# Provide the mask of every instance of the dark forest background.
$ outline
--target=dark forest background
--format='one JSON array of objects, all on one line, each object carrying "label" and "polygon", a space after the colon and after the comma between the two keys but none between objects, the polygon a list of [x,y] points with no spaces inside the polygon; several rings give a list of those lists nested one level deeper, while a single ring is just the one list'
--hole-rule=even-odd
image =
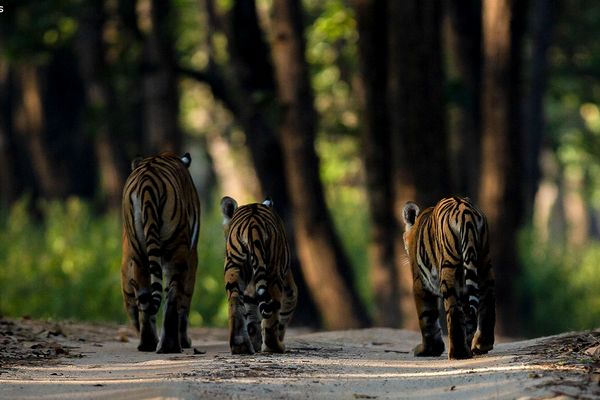
[{"label": "dark forest background", "polygon": [[330,329],[387,326],[416,329],[417,323],[402,239],[401,208],[410,199],[425,207],[452,193],[470,197],[486,212],[491,230],[492,258],[497,277],[499,333],[510,335],[532,335],[600,326],[600,2],[589,0],[405,0],[76,0],[20,1],[0,0],[0,237],[0,314],[19,316],[125,321],[119,286],[121,190],[132,158],[168,150],[192,153],[192,172],[203,203],[199,274],[191,319],[192,325],[222,325],[226,316],[222,279],[223,241],[218,202],[222,195],[234,196],[240,203],[258,201],[270,194],[285,222],[294,253],[294,271],[302,291],[295,323]]}]

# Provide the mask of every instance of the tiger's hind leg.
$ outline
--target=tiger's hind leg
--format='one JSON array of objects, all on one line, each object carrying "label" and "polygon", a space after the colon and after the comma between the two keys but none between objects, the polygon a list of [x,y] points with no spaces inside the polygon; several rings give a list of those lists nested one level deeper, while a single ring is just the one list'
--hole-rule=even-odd
[{"label": "tiger's hind leg", "polygon": [[185,335],[184,342],[189,342],[187,335],[187,321],[192,292],[188,290],[193,289],[193,282],[186,281],[192,274],[195,278],[195,266],[190,265],[188,261],[186,248],[179,248],[180,251],[174,251],[175,257],[163,263],[163,271],[167,294],[164,308],[162,329],[159,343],[157,353],[182,353],[182,345],[189,345],[189,343],[182,343],[182,321]]},{"label": "tiger's hind leg", "polygon": [[125,310],[126,310],[129,318],[137,333],[139,334],[140,329],[139,312],[135,293],[137,285],[134,279],[129,267],[131,263],[128,257],[124,255],[124,260],[121,269],[121,285]]},{"label": "tiger's hind leg", "polygon": [[179,316],[179,329],[180,343],[182,348],[191,348],[192,342],[188,334],[189,316],[192,297],[194,290],[197,266],[197,252],[195,248],[193,248],[190,254],[187,272],[183,282],[183,290],[181,295],[181,299],[178,312]]},{"label": "tiger's hind leg", "polygon": [[478,312],[478,328],[473,339],[471,347],[474,354],[485,354],[493,348],[495,339],[494,335],[495,321],[495,280],[493,271],[489,259],[484,265],[483,269],[480,273],[480,302]]},{"label": "tiger's hind leg", "polygon": [[285,336],[287,326],[292,318],[296,308],[298,292],[291,270],[289,270],[283,288],[283,295],[282,306],[279,315],[278,336],[279,340],[283,343]]},{"label": "tiger's hind leg", "polygon": [[441,329],[439,321],[438,297],[425,290],[420,279],[415,279],[413,286],[413,294],[415,301],[418,314],[420,328],[422,336],[422,343],[417,346],[414,350],[414,355],[418,357],[424,357],[429,356],[436,357],[442,354],[445,348],[441,333]]},{"label": "tiger's hind leg", "polygon": [[462,264],[455,265],[448,262],[443,262],[441,268],[441,291],[444,301],[444,305],[448,327],[449,347],[448,355],[449,359],[465,359],[472,358],[471,346],[467,346],[467,341],[465,325],[465,314],[459,297],[462,291],[462,282],[464,282],[464,269]]},{"label": "tiger's hind leg", "polygon": [[270,286],[268,290],[271,299],[267,302],[263,302],[259,304],[259,310],[263,318],[262,323],[262,332],[263,340],[262,351],[268,352],[281,353],[285,352],[285,347],[280,337],[280,317],[282,294],[281,288],[276,284]]},{"label": "tiger's hind leg", "polygon": [[140,342],[138,346],[138,351],[155,351],[158,341],[158,337],[156,331],[156,317],[157,309],[153,306],[152,293],[150,286],[150,275],[146,269],[136,266],[135,271],[136,281],[138,285],[139,289],[136,294],[137,300],[137,307],[139,310],[139,324]]},{"label": "tiger's hind leg", "polygon": [[244,268],[237,263],[234,258],[227,255],[225,260],[224,273],[224,278],[228,304],[228,319],[229,339],[230,349],[232,354],[254,354],[255,350],[249,336],[246,318],[246,306],[244,300],[244,291],[246,286],[241,275],[241,268]]}]

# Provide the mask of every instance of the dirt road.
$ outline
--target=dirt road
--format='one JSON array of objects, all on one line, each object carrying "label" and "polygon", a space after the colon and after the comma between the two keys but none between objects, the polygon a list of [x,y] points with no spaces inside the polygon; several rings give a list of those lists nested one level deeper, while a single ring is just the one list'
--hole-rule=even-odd
[{"label": "dirt road", "polygon": [[225,331],[218,329],[192,329],[193,348],[182,354],[168,355],[138,352],[131,331],[113,326],[73,324],[45,325],[26,320],[21,331],[9,324],[0,335],[0,399],[143,399],[152,398],[217,399],[224,398],[263,399],[466,399],[567,398],[590,399],[600,398],[598,377],[600,332],[587,332],[519,342],[501,343],[488,355],[464,361],[449,361],[444,357],[426,359],[413,357],[410,351],[420,339],[415,332],[389,329],[372,329],[352,331],[313,333],[292,331],[287,341],[288,350],[284,355],[262,354],[251,356],[232,356],[225,341]]}]

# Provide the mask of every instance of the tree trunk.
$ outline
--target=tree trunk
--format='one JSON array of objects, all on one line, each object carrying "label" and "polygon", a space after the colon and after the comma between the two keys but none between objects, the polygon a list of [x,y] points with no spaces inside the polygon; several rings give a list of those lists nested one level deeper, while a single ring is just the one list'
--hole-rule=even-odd
[{"label": "tree trunk", "polygon": [[79,34],[77,38],[76,47],[79,59],[80,71],[84,82],[90,131],[94,131],[95,153],[98,166],[102,191],[110,208],[115,209],[119,208],[121,204],[121,197],[123,185],[126,177],[125,173],[126,169],[122,164],[123,156],[114,134],[117,129],[112,119],[115,112],[114,95],[110,86],[104,79],[108,72],[105,60],[105,46],[103,42],[103,33],[105,18],[103,7],[103,1],[98,0],[89,4],[84,8],[80,17]]},{"label": "tree trunk", "polygon": [[[414,200],[422,207],[432,206],[442,197],[450,192],[447,155],[448,150],[445,124],[445,113],[443,97],[444,82],[442,65],[440,27],[441,8],[438,0],[412,1],[390,1],[388,10],[390,38],[389,57],[389,92],[390,122],[394,163],[392,181],[394,193],[394,214],[398,225],[402,226],[402,208],[407,201]],[[400,282],[400,306],[403,318],[403,326],[412,329],[418,329],[418,324],[412,292],[412,275],[406,260],[401,232],[397,231],[396,240],[397,265]]]},{"label": "tree trunk", "polygon": [[335,234],[330,216],[327,210],[319,175],[319,162],[314,146],[316,131],[316,115],[313,105],[313,96],[304,55],[305,49],[301,9],[299,0],[274,0],[273,5],[272,23],[273,29],[273,55],[281,114],[280,130],[288,188],[291,199],[299,257],[301,261],[304,275],[327,328],[334,329],[356,328],[367,325],[369,318],[356,292],[352,282],[351,267]]},{"label": "tree trunk", "polygon": [[515,115],[514,74],[514,58],[511,20],[516,17],[512,13],[512,0],[507,0],[483,2],[483,59],[482,128],[482,168],[480,190],[480,204],[487,216],[490,229],[490,238],[492,262],[495,267],[498,308],[498,330],[504,335],[514,335],[519,332],[520,324],[517,317],[520,313],[514,296],[513,279],[517,277],[519,272],[516,243],[516,233],[520,221],[519,208],[521,210],[520,181],[518,174],[521,164],[517,130],[519,118]]},{"label": "tree trunk", "polygon": [[458,1],[446,0],[444,3],[449,22],[449,33],[447,46],[450,54],[449,79],[456,81],[453,85],[455,102],[454,120],[450,124],[450,168],[452,175],[452,185],[455,193],[468,196],[477,201],[479,181],[480,163],[480,132],[481,122],[480,99],[482,59],[481,50],[481,1],[477,0]]},{"label": "tree trunk", "polygon": [[10,68],[7,62],[0,59],[0,186],[3,190],[0,194],[0,206],[4,209],[17,199],[20,193],[17,176],[17,163],[14,156],[15,150],[13,145],[12,130],[10,118],[11,114],[10,82],[11,74]]},{"label": "tree trunk", "polygon": [[524,196],[527,220],[532,217],[534,200],[540,179],[540,171],[539,160],[545,127],[543,102],[546,89],[547,75],[547,59],[546,54],[551,42],[554,19],[554,3],[549,0],[533,0],[532,15],[532,51],[529,75],[530,89],[527,106],[527,115],[524,136],[523,154],[524,166]]},{"label": "tree trunk", "polygon": [[237,91],[238,106],[235,117],[245,131],[249,150],[264,195],[272,197],[283,220],[290,246],[292,269],[295,273],[299,294],[297,308],[303,312],[296,313],[294,321],[303,325],[314,325],[319,323],[311,317],[316,314],[316,306],[308,294],[307,285],[301,273],[297,254],[290,201],[286,188],[285,170],[281,147],[275,131],[277,106],[273,68],[268,47],[259,24],[256,7],[254,0],[236,0],[231,11],[231,24],[228,30],[229,47]]},{"label": "tree trunk", "polygon": [[391,156],[389,123],[387,102],[385,94],[387,85],[388,56],[387,8],[387,0],[354,0],[359,36],[358,44],[360,67],[362,82],[362,99],[363,119],[361,133],[361,140],[364,160],[369,208],[372,224],[370,235],[369,253],[372,286],[375,303],[375,324],[381,326],[399,327],[401,321],[398,299],[399,293],[397,272],[395,265],[394,239],[398,228],[393,217],[393,197],[391,185]]},{"label": "tree trunk", "polygon": [[49,147],[45,141],[45,118],[42,103],[42,88],[39,75],[39,69],[33,65],[21,64],[16,69],[16,82],[19,94],[14,111],[14,127],[29,155],[34,177],[36,182],[36,188],[44,198],[64,198],[68,192],[68,177],[63,164],[54,160],[49,151]]},{"label": "tree trunk", "polygon": [[159,0],[139,0],[138,11],[139,29],[144,35],[142,76],[142,89],[144,101],[144,115],[145,149],[146,153],[152,154],[167,150],[181,152],[182,136],[178,122],[179,103],[173,35],[170,29],[171,10],[169,1]]}]

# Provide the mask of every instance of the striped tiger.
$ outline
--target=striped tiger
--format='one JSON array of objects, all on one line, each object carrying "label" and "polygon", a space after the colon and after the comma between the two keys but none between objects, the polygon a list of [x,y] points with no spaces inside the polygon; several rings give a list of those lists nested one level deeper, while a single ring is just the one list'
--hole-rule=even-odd
[{"label": "striped tiger", "polygon": [[495,299],[494,276],[489,255],[488,229],[485,215],[466,198],[452,197],[443,199],[434,206],[421,211],[414,202],[408,202],[403,209],[403,218],[405,223],[404,242],[413,274],[413,293],[416,304],[423,341],[414,350],[415,356],[439,356],[444,350],[444,343],[441,336],[441,330],[438,318],[438,299],[442,297],[448,326],[449,346],[449,359],[462,359],[471,358],[473,354],[485,354],[494,347]]},{"label": "striped tiger", "polygon": [[[121,280],[125,306],[131,320],[140,336],[138,350],[162,353],[176,353],[192,346],[187,332],[190,303],[194,288],[197,263],[197,246],[200,223],[200,204],[196,190],[188,169],[192,160],[188,153],[181,157],[166,151],[157,156],[133,160],[132,171],[125,183],[122,200],[123,238]],[[164,275],[166,302],[163,313],[163,325],[159,342],[156,330],[156,315],[161,305]]]},{"label": "striped tiger", "polygon": [[229,341],[232,354],[252,354],[259,351],[276,352],[285,352],[285,347],[283,342],[287,326],[295,310],[297,301],[297,289],[290,266],[290,257],[288,245],[282,221],[273,209],[273,201],[268,197],[262,204],[254,203],[238,207],[237,203],[233,198],[224,197],[221,202],[226,245],[224,272],[225,287],[228,301],[229,329]]}]

